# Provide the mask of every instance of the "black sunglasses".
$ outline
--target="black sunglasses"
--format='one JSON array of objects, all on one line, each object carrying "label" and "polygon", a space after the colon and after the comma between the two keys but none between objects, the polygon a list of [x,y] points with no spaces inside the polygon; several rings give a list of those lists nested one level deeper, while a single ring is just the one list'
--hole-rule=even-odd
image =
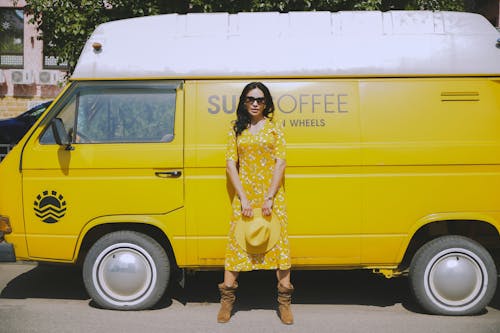
[{"label": "black sunglasses", "polygon": [[266,100],[264,97],[260,97],[256,98],[251,96],[246,96],[245,99],[245,103],[254,104],[252,103],[257,102],[257,104],[261,105],[265,104]]}]

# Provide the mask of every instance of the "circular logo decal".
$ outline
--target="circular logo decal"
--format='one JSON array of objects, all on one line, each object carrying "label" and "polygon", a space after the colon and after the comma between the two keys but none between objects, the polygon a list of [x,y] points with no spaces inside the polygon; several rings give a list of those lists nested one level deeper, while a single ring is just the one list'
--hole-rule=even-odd
[{"label": "circular logo decal", "polygon": [[64,201],[64,197],[55,191],[45,191],[41,194],[39,194],[34,202],[34,207],[35,215],[39,218],[46,223],[56,223],[65,216],[66,208],[66,201]]}]

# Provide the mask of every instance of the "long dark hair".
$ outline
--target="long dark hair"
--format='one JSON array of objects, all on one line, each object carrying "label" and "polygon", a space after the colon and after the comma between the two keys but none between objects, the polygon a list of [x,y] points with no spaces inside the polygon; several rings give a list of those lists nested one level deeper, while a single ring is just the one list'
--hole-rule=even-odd
[{"label": "long dark hair", "polygon": [[248,92],[252,90],[257,88],[261,90],[264,94],[265,100],[265,108],[263,112],[264,117],[272,119],[274,110],[274,104],[269,90],[263,83],[259,82],[251,82],[245,86],[240,96],[238,105],[237,110],[237,119],[235,122],[233,127],[237,137],[243,132],[243,131],[249,127],[251,121],[251,117],[247,110],[245,106],[245,100]]}]

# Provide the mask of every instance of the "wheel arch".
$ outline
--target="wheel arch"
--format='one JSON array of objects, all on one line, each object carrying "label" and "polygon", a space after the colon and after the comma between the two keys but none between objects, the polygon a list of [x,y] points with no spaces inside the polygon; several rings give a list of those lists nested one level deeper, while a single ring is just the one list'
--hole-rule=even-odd
[{"label": "wheel arch", "polygon": [[500,254],[500,235],[498,229],[494,226],[497,224],[495,220],[490,218],[478,217],[477,216],[468,218],[463,217],[443,216],[441,218],[437,217],[423,219],[417,228],[411,233],[406,242],[402,252],[399,257],[401,259],[398,270],[403,271],[409,267],[413,257],[420,247],[426,243],[436,238],[447,235],[458,235],[467,237],[476,241],[488,250],[493,257],[498,257]]},{"label": "wheel arch", "polygon": [[91,247],[98,239],[107,234],[118,231],[133,231],[145,234],[156,240],[163,248],[167,254],[172,264],[172,269],[178,270],[176,257],[170,240],[168,236],[159,225],[160,221],[154,221],[149,217],[130,217],[132,216],[120,217],[115,216],[111,219],[92,223],[88,225],[82,232],[78,242],[75,254],[76,258],[75,262],[80,265],[83,261],[87,253]]}]

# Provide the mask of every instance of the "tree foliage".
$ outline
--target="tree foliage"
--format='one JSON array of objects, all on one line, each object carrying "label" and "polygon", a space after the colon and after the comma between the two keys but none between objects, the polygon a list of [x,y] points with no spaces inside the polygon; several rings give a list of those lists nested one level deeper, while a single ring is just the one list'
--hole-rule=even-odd
[{"label": "tree foliage", "polygon": [[26,0],[26,12],[32,16],[30,22],[36,26],[44,45],[44,54],[56,56],[60,61],[68,61],[70,74],[75,66],[79,55],[86,41],[96,26],[102,23],[119,19],[160,14],[169,13],[212,12],[226,12],[233,13],[249,11],[277,11],[281,12],[300,11],[379,10],[383,11],[400,9],[435,10],[464,10],[464,0],[358,0],[354,1],[340,0],[300,0],[260,1],[254,0],[246,1],[224,0],[80,0]]}]

